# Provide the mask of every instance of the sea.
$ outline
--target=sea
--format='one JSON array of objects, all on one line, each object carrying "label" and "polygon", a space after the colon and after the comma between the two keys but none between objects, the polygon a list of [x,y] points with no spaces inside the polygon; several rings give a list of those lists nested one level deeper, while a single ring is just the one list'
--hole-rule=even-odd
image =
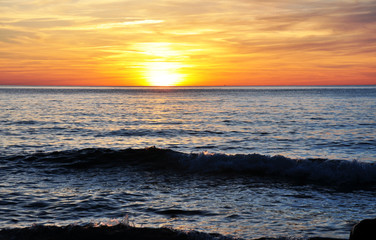
[{"label": "sea", "polygon": [[28,227],[38,225],[65,226],[71,224],[78,225],[90,223],[107,224],[125,221],[135,227],[171,228],[184,231],[198,231],[208,233],[217,233],[237,239],[255,239],[265,237],[279,239],[305,239],[315,237],[347,239],[353,225],[364,218],[376,218],[376,86],[214,87],[54,87],[0,86],[0,229]]}]

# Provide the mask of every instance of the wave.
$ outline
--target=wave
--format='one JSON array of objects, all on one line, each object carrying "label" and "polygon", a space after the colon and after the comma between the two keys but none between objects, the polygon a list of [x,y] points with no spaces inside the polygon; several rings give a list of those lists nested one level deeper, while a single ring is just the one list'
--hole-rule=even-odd
[{"label": "wave", "polygon": [[[185,231],[168,228],[162,228],[136,227],[121,223],[115,225],[104,223],[106,224],[99,223],[101,224],[87,224],[82,226],[78,225],[56,226],[35,225],[31,227],[8,229],[0,229],[0,240],[47,240],[51,239],[58,240],[63,240],[67,239],[74,240],[100,240],[112,240],[133,239],[156,240],[154,239],[173,240],[243,240],[241,239],[223,235],[216,233],[207,233],[195,231]],[[256,240],[296,240],[299,238],[283,237],[277,238],[265,238],[253,239]],[[341,239],[328,238],[315,237],[311,238],[304,238],[307,240],[339,240]]]},{"label": "wave", "polygon": [[213,233],[205,233],[194,231],[189,231],[185,232],[168,228],[145,228],[147,227],[140,228],[134,227],[124,224],[119,224],[111,226],[105,225],[88,224],[83,226],[75,225],[61,226],[63,227],[55,226],[50,226],[36,225],[31,227],[18,229],[6,229],[0,230],[0,240],[4,239],[21,240],[45,240],[49,239],[62,240],[69,239],[74,240],[91,239],[89,240],[104,239],[112,240],[129,239],[141,239],[150,240],[154,239],[175,240],[234,240],[235,238],[228,237]]},{"label": "wave", "polygon": [[[207,136],[208,134],[213,135],[221,135],[226,134],[225,132],[217,131],[211,131],[207,130],[203,131],[195,130],[186,130],[166,129],[162,130],[156,129],[119,129],[121,130],[117,130],[106,132],[101,132],[97,134],[96,133],[96,137],[121,136],[150,136],[165,137],[178,136],[176,135],[182,136],[186,135],[191,136]],[[169,125],[174,124],[181,124],[179,123],[168,123]]]},{"label": "wave", "polygon": [[203,152],[199,153],[184,153],[166,149],[152,147],[143,149],[124,149],[120,150],[110,149],[95,148],[54,152],[48,152],[36,153],[29,155],[0,157],[1,162],[14,163],[24,162],[25,167],[35,166],[39,168],[43,167],[52,168],[61,167],[73,169],[108,168],[124,166],[135,166],[141,169],[150,171],[157,170],[180,172],[186,174],[231,174],[231,176],[257,176],[290,180],[299,183],[309,183],[332,186],[341,186],[361,188],[370,187],[376,183],[376,165],[372,163],[355,161],[322,159],[293,159],[278,155],[274,156],[270,156],[258,154],[228,154]]}]

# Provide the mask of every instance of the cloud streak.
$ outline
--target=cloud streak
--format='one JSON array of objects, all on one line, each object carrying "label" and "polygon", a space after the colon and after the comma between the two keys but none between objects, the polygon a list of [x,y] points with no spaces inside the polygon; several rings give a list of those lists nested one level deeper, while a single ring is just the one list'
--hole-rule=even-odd
[{"label": "cloud streak", "polygon": [[101,24],[97,26],[96,27],[96,28],[101,29],[106,29],[120,27],[128,26],[133,25],[149,24],[153,24],[162,23],[165,21],[163,20],[137,20],[135,21],[130,21],[114,23]]}]

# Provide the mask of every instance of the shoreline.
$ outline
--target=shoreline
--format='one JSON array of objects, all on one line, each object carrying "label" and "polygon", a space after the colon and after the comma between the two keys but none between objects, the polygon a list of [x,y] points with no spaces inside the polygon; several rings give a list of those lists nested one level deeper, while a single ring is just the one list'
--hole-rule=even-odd
[{"label": "shoreline", "polygon": [[[74,240],[125,240],[123,239],[132,240],[247,240],[245,239],[237,238],[226,236],[216,233],[208,233],[193,231],[184,231],[167,228],[134,227],[126,224],[119,224],[112,226],[100,225],[102,226],[96,226],[93,224],[88,224],[83,226],[73,225],[62,226],[38,225],[22,228],[0,229],[0,240],[67,240],[65,239]],[[307,240],[343,240],[345,239],[318,237],[312,237],[303,239]],[[288,240],[288,237],[276,238],[270,238],[265,237],[254,239],[247,239],[250,240]]]}]

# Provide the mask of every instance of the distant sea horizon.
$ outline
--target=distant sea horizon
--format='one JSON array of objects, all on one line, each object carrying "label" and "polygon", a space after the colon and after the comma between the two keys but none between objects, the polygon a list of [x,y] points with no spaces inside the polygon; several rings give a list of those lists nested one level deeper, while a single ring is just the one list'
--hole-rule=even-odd
[{"label": "distant sea horizon", "polygon": [[13,85],[5,84],[0,84],[0,87],[106,87],[130,87],[128,88],[137,87],[164,87],[177,88],[182,87],[182,88],[186,87],[190,88],[191,87],[198,87],[196,88],[203,87],[246,87],[244,88],[251,87],[305,87],[371,87],[376,86],[376,82],[375,84],[350,84],[328,85],[176,85],[166,86],[160,85],[162,86],[155,85],[157,86],[149,85],[95,85],[31,85],[17,84]]}]

